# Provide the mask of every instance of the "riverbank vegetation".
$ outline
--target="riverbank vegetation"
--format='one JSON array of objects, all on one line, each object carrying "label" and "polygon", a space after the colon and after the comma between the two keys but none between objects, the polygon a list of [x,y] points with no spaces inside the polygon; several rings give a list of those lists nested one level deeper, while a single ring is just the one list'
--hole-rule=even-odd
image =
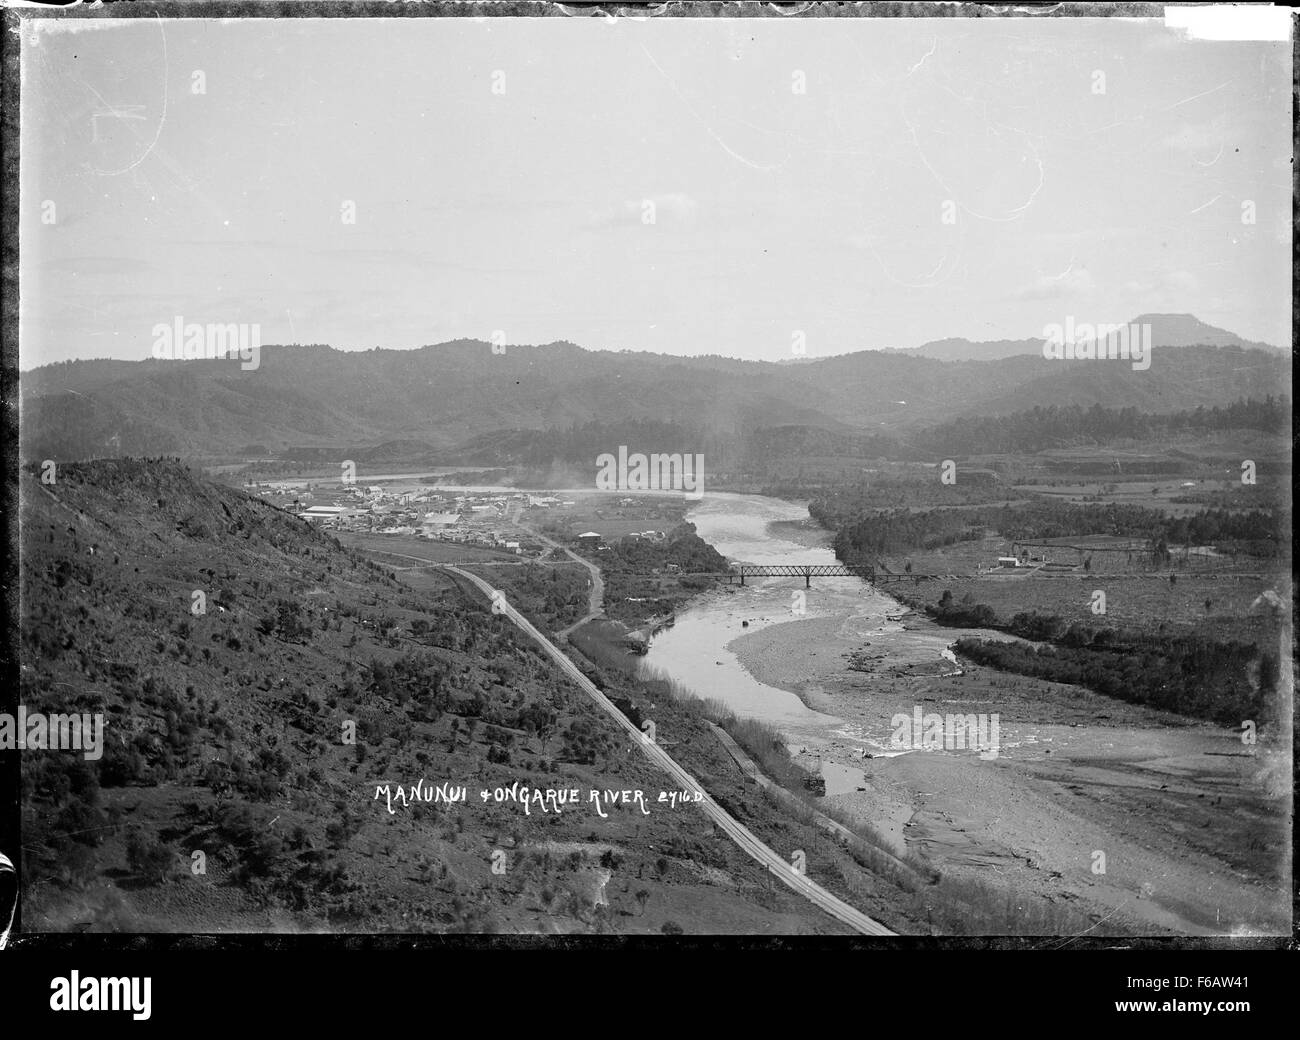
[{"label": "riverbank vegetation", "polygon": [[624,537],[610,541],[603,549],[578,549],[580,555],[599,566],[605,586],[605,616],[635,626],[654,619],[665,619],[702,590],[712,587],[717,581],[701,574],[725,573],[730,569],[726,559],[698,535],[692,523],[681,523],[666,532],[662,538]]}]

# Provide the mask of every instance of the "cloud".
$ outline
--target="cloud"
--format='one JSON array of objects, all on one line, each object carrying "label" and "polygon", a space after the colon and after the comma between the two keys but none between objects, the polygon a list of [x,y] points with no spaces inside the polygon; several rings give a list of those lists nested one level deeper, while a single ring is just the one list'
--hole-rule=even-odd
[{"label": "cloud", "polygon": [[1167,291],[1183,293],[1193,293],[1199,290],[1200,286],[1199,279],[1189,271],[1181,270],[1164,273],[1161,279],[1161,288]]},{"label": "cloud", "polygon": [[1213,152],[1222,147],[1224,139],[1224,126],[1221,117],[1201,123],[1185,124],[1174,133],[1163,138],[1159,144],[1162,148],[1183,153],[1201,155],[1207,152]]},{"label": "cloud", "polygon": [[691,196],[682,192],[675,192],[630,199],[590,214],[587,224],[588,228],[602,228],[651,225],[663,225],[685,227],[695,225],[699,210],[698,202]]},{"label": "cloud", "polygon": [[1027,285],[1022,287],[1014,294],[1015,298],[1026,300],[1051,300],[1072,296],[1085,296],[1093,294],[1096,287],[1091,275],[1086,268],[1076,269],[1071,267],[1059,275],[1042,275]]},{"label": "cloud", "polygon": [[349,264],[372,264],[391,265],[410,270],[419,269],[451,271],[493,275],[512,274],[531,275],[544,273],[544,268],[495,265],[490,267],[476,266],[440,259],[428,251],[396,247],[390,249],[368,248],[336,248],[313,250],[312,254],[317,257]]},{"label": "cloud", "polygon": [[1141,297],[1144,305],[1149,307],[1170,306],[1188,307],[1196,301],[1188,299],[1201,291],[1200,279],[1190,271],[1184,270],[1164,271],[1153,278],[1127,281],[1121,289],[1128,296]]},{"label": "cloud", "polygon": [[463,198],[432,200],[413,205],[412,212],[443,214],[473,211],[496,215],[537,214],[572,208],[573,200],[560,198],[544,198],[533,195],[515,197],[499,193],[474,195]]},{"label": "cloud", "polygon": [[127,257],[99,256],[83,256],[56,259],[45,262],[41,266],[42,270],[51,274],[70,277],[123,274],[138,274],[156,270],[155,265],[146,261]]},{"label": "cloud", "polygon": [[1035,240],[1043,249],[1087,246],[1094,247],[1118,240],[1132,238],[1139,235],[1138,229],[1130,226],[1111,225],[1100,227],[1083,228],[1067,231],[1038,233]]}]

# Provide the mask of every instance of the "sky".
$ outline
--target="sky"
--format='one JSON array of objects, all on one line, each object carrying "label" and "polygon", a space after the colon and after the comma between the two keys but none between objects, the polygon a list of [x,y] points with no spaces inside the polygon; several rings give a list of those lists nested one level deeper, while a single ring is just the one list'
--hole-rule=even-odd
[{"label": "sky", "polygon": [[147,358],[155,325],[184,322],[258,325],[261,343],[326,343],[341,349],[408,348],[465,337],[525,344],[567,340],[588,348],[783,360],[801,345],[807,358],[960,337],[976,340],[1040,337],[1047,323],[1125,321],[1145,312],[1186,312],[1252,340],[1290,345],[1291,81],[1289,43],[1191,41],[1158,19],[296,19],[27,21],[22,56],[20,368],[76,358]]}]

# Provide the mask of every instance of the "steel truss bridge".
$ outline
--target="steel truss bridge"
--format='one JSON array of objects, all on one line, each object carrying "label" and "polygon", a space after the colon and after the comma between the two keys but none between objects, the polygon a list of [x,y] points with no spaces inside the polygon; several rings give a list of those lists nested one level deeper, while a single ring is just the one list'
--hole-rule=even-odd
[{"label": "steel truss bridge", "polygon": [[807,587],[811,587],[811,577],[856,577],[874,584],[891,581],[916,580],[940,575],[901,574],[897,575],[843,565],[742,565],[725,572],[693,572],[693,576],[718,578],[745,585],[747,578],[770,577],[803,577]]}]

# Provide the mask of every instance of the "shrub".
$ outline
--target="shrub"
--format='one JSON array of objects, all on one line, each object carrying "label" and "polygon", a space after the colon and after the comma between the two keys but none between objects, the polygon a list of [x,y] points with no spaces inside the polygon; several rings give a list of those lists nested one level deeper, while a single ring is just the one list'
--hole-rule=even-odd
[{"label": "shrub", "polygon": [[137,828],[128,833],[126,841],[126,856],[128,867],[139,877],[165,881],[174,861],[174,854],[170,847],[155,838],[147,836]]}]

